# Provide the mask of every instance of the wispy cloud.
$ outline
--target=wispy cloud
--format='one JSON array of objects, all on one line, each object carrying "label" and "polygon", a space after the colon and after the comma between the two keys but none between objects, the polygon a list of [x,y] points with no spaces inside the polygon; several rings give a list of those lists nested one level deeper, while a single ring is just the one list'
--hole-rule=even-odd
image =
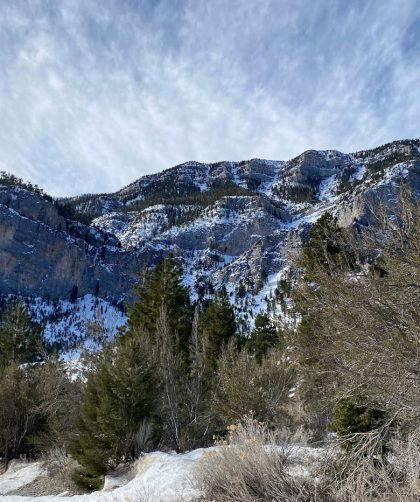
[{"label": "wispy cloud", "polygon": [[54,0],[20,0],[0,2],[0,169],[5,169],[36,182],[55,195],[116,190],[139,176],[191,159],[210,161],[256,157],[287,159],[309,148],[335,148],[346,151],[374,146],[393,139],[420,136],[420,3],[416,0],[377,2],[353,1],[255,0],[148,0]]}]

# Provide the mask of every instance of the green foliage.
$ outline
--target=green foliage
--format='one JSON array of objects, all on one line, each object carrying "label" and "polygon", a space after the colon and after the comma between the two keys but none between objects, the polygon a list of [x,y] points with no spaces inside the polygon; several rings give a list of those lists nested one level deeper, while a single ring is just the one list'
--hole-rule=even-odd
[{"label": "green foliage", "polygon": [[26,182],[12,174],[8,173],[4,171],[0,171],[0,186],[10,186],[17,187],[36,193],[42,197],[47,200],[52,201],[52,197],[48,195],[41,189],[35,184],[34,186],[31,182]]},{"label": "green foliage", "polygon": [[59,215],[67,219],[76,221],[81,223],[85,225],[90,225],[95,218],[101,215],[101,213],[92,211],[80,211],[72,204],[69,202],[59,201],[55,203],[55,206]]},{"label": "green foliage", "polygon": [[221,351],[236,334],[236,323],[233,308],[230,304],[226,294],[223,292],[219,292],[214,300],[209,303],[203,313],[200,321],[201,329],[206,333],[208,341],[207,356],[206,366],[210,372],[215,372],[217,364],[217,359]]},{"label": "green foliage", "polygon": [[[59,214],[66,218],[90,225],[91,221],[102,214],[103,197],[106,197],[109,203],[121,212],[140,212],[155,205],[163,204],[167,206],[168,228],[174,225],[180,225],[196,219],[203,209],[225,196],[245,196],[254,195],[253,191],[228,182],[215,183],[206,191],[201,192],[197,187],[193,186],[182,187],[177,184],[170,183],[165,180],[151,184],[149,187],[142,187],[142,200],[132,201],[132,194],[118,198],[112,195],[100,194],[86,194],[82,196],[72,198],[60,199],[56,204]],[[179,211],[178,206],[189,206],[185,211]]]},{"label": "green foliage", "polygon": [[353,448],[357,443],[356,434],[369,432],[383,425],[386,419],[386,413],[382,410],[376,408],[367,403],[366,398],[358,397],[359,398],[352,397],[340,401],[336,406],[333,412],[333,417],[328,429],[336,433],[340,437],[346,438],[342,445],[343,449],[347,451]]},{"label": "green foliage", "polygon": [[141,211],[156,204],[197,206],[197,208],[201,210],[213,204],[222,198],[228,196],[247,196],[255,194],[250,190],[229,182],[215,183],[206,191],[201,191],[195,187],[181,193],[175,193],[174,188],[179,189],[165,182],[165,185],[159,189],[159,185],[153,184],[152,189],[153,193],[145,194],[145,198],[132,204],[124,205],[122,211]]},{"label": "green foliage", "polygon": [[296,265],[303,269],[304,275],[298,287],[293,289],[292,298],[295,311],[298,315],[299,322],[294,337],[294,342],[296,357],[299,361],[300,370],[304,376],[300,391],[301,395],[307,404],[308,415],[318,416],[322,427],[316,425],[315,429],[324,429],[325,416],[331,406],[331,397],[323,391],[330,381],[329,372],[329,362],[325,363],[320,347],[330,332],[325,333],[321,321],[323,304],[315,310],[314,305],[318,305],[319,299],[324,292],[325,287],[329,288],[329,281],[333,281],[338,274],[355,270],[357,260],[351,240],[352,235],[338,226],[337,221],[331,214],[325,212],[311,228],[308,240],[304,243],[300,259]]},{"label": "green foliage", "polygon": [[153,269],[144,271],[139,284],[134,287],[136,299],[129,310],[129,318],[126,331],[127,335],[142,332],[146,333],[152,343],[156,342],[156,329],[161,310],[164,302],[169,322],[171,331],[176,334],[179,340],[180,349],[186,354],[188,350],[188,345],[191,332],[191,325],[193,313],[193,309],[190,302],[188,288],[181,285],[182,273],[180,267],[175,263],[174,256],[170,255],[162,261]]},{"label": "green foliage", "polygon": [[0,370],[13,361],[20,364],[34,361],[40,347],[40,328],[31,320],[24,302],[17,300],[8,304],[1,316],[0,325]]},{"label": "green foliage", "polygon": [[273,192],[277,197],[295,202],[296,203],[309,202],[314,201],[317,193],[317,186],[314,184],[308,184],[298,183],[300,184],[280,185],[274,187]]},{"label": "green foliage", "polygon": [[246,288],[243,282],[241,280],[240,282],[237,291],[237,296],[242,299],[243,298],[245,297],[247,290],[246,292]]},{"label": "green foliage", "polygon": [[82,468],[78,468],[71,474],[71,478],[78,487],[85,491],[95,491],[100,490],[103,486],[104,481],[103,476],[99,475],[97,476],[93,474],[88,470]]},{"label": "green foliage", "polygon": [[247,347],[250,353],[254,354],[258,362],[261,363],[264,357],[270,349],[275,347],[280,348],[280,335],[276,327],[270,318],[265,314],[258,314],[255,320],[255,327],[251,334],[251,336],[247,342]]},{"label": "green foliage", "polygon": [[357,179],[351,180],[351,178],[357,171],[357,166],[351,165],[343,168],[339,174],[337,190],[336,189],[337,194],[341,194],[345,192],[354,187],[362,181]]},{"label": "green foliage", "polygon": [[151,424],[153,431],[160,443],[180,450],[200,444],[208,435],[209,428],[204,407],[206,392],[203,379],[208,375],[207,356],[211,346],[212,361],[216,358],[224,342],[235,334],[234,316],[227,299],[221,297],[207,308],[205,325],[199,318],[198,306],[193,319],[188,290],[181,285],[181,273],[171,255],[154,269],[144,273],[142,283],[136,287],[137,299],[130,309],[128,325],[121,333],[115,349],[107,348],[100,357],[95,370],[90,374],[87,382],[77,430],[70,443],[70,453],[83,466],[74,475],[74,480],[82,487],[92,490],[101,486],[105,473],[121,462],[136,458],[140,447],[136,440],[139,430],[146,420]]},{"label": "green foliage", "polygon": [[347,244],[346,236],[344,230],[339,227],[337,223],[337,219],[328,213],[324,213],[312,227],[310,231],[309,240],[303,244],[302,264],[309,279],[320,266],[332,274],[335,270],[350,269],[354,269],[356,262],[356,258],[353,251]]},{"label": "green foliage", "polygon": [[155,408],[157,387],[154,369],[147,356],[146,349],[138,338],[123,338],[115,349],[115,355],[109,347],[101,356],[94,371],[90,373],[86,384],[81,411],[77,424],[77,431],[70,440],[69,450],[72,455],[84,468],[75,473],[74,480],[81,486],[94,490],[103,483],[103,477],[108,470],[113,469],[122,461],[127,461],[136,457],[139,453],[136,436],[145,419],[150,418]]}]

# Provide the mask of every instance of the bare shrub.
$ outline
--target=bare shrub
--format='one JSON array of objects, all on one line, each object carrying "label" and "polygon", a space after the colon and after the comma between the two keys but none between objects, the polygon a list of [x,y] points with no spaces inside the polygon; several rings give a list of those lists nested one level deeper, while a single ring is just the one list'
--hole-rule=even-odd
[{"label": "bare shrub", "polygon": [[263,424],[249,417],[237,426],[230,426],[230,432],[228,440],[222,444],[199,462],[195,473],[196,477],[196,485],[203,495],[201,501],[236,502],[298,502],[331,501],[335,500],[325,489],[321,484],[308,477],[293,475],[287,471],[290,466],[290,460],[285,450],[278,445],[278,437]]},{"label": "bare shrub", "polygon": [[238,421],[251,410],[256,418],[277,427],[288,425],[290,421],[286,408],[289,399],[288,395],[295,382],[295,372],[293,367],[284,357],[282,353],[274,350],[259,364],[256,359],[244,351],[239,353],[231,343],[219,358],[217,372],[211,404],[212,411],[224,425]]},{"label": "bare shrub", "polygon": [[143,420],[140,425],[135,434],[133,439],[135,446],[139,456],[142,453],[150,451],[153,447],[153,427],[151,422],[147,420]]},{"label": "bare shrub", "polygon": [[344,438],[331,443],[330,455],[326,456],[319,475],[329,487],[330,491],[338,501],[359,502],[403,502],[420,500],[420,431],[413,432],[407,436],[400,431],[396,431],[394,437],[388,444],[389,451],[386,455],[382,454],[383,437],[387,434],[386,428],[382,427],[366,433],[354,435],[350,438],[355,447],[349,452],[337,455],[337,448]]},{"label": "bare shrub", "polygon": [[[379,407],[391,415],[398,412],[400,420],[410,421],[420,416],[420,354],[419,350],[420,302],[420,204],[403,193],[398,201],[395,213],[391,215],[384,210],[376,210],[376,223],[360,230],[360,234],[334,226],[323,229],[326,234],[312,245],[320,256],[305,258],[303,265],[309,260],[310,272],[309,277],[302,277],[294,299],[302,315],[293,350],[305,383],[300,390],[319,415],[330,410],[339,400],[364,394]],[[335,247],[326,257],[321,253],[326,240],[333,242]]]},{"label": "bare shrub", "polygon": [[63,472],[67,470],[69,465],[70,459],[65,449],[55,446],[48,453],[46,457],[48,469],[54,471],[58,471]]}]

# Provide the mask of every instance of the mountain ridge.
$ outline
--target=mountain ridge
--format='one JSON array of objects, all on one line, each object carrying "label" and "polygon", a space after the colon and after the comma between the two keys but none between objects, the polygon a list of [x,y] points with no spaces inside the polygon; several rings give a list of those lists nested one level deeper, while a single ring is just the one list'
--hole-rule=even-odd
[{"label": "mountain ridge", "polygon": [[[368,206],[387,201],[403,181],[420,191],[420,139],[396,141],[371,150],[347,154],[334,150],[308,150],[288,161],[270,161],[259,159],[237,162],[199,163],[191,161],[139,179],[112,194],[91,194],[55,200],[26,187],[0,183],[0,294],[39,298],[36,305],[51,300],[63,302],[63,315],[73,315],[67,303],[73,301],[74,310],[83,310],[86,303],[92,309],[95,302],[82,300],[89,294],[104,311],[102,301],[121,306],[138,277],[141,267],[151,267],[171,251],[184,267],[184,283],[190,285],[193,299],[212,294],[224,286],[246,330],[257,312],[274,304],[276,285],[287,270],[289,250],[299,245],[313,222],[326,211],[334,212],[343,227],[368,218]],[[49,337],[56,336],[52,326]]]}]

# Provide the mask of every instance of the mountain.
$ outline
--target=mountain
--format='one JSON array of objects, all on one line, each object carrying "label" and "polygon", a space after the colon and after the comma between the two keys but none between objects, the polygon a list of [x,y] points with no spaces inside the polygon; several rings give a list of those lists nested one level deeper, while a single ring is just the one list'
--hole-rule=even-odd
[{"label": "mountain", "polygon": [[[118,326],[124,322],[123,302],[130,299],[130,290],[142,267],[150,267],[171,251],[183,263],[184,280],[191,288],[193,298],[209,295],[225,286],[246,330],[257,312],[272,304],[272,298],[280,280],[287,271],[289,251],[299,245],[313,222],[325,211],[334,213],[342,226],[369,219],[369,207],[380,202],[389,203],[401,182],[409,183],[416,190],[420,190],[420,139],[393,142],[374,149],[348,154],[335,151],[307,151],[287,162],[256,159],[239,162],[222,162],[211,164],[188,162],[156,174],[145,176],[113,194],[89,194],[76,197],[54,200],[35,187],[5,174],[0,178],[0,293],[4,299],[16,294],[26,298],[35,317],[47,323],[44,335],[62,347],[70,348],[80,341],[91,345],[100,341],[100,336],[112,336]],[[100,316],[105,326],[102,335],[88,333],[86,321]]]}]

